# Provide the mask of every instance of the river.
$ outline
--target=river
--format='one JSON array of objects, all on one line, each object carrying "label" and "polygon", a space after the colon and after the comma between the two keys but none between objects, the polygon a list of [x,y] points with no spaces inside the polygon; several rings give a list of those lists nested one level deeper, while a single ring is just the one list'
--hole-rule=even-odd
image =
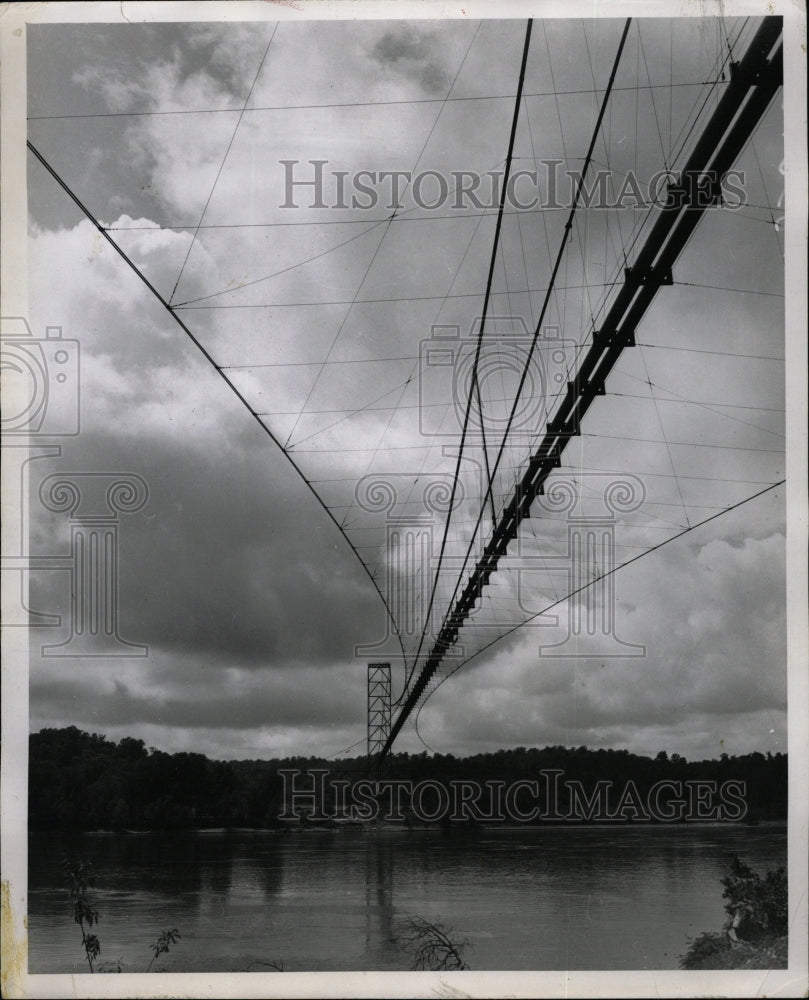
[{"label": "river", "polygon": [[673,969],[692,937],[705,930],[719,930],[724,918],[721,878],[727,871],[728,853],[733,851],[760,873],[786,863],[786,827],[782,824],[678,826],[500,828],[461,833],[419,829],[182,832],[159,834],[31,834],[29,845],[29,969],[30,973],[86,972],[79,928],[73,924],[60,861],[64,855],[91,860],[97,877],[93,898],[100,915],[97,927],[102,963],[120,962],[124,972],[145,971],[151,956],[149,946],[164,928],[179,928],[182,938],[154,966],[169,972],[268,971],[250,963],[281,961],[288,971],[409,969],[412,957],[401,942],[402,922],[411,914],[442,922],[471,943],[464,956],[474,970],[521,969]]}]

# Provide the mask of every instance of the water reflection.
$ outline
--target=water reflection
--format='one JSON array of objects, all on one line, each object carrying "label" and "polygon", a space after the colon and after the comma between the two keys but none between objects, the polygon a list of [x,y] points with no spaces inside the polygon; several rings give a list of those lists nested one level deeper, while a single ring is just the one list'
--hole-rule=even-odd
[{"label": "water reflection", "polygon": [[81,971],[81,952],[70,917],[59,862],[62,853],[91,859],[97,871],[103,955],[132,955],[132,969],[148,954],[148,944],[163,927],[179,926],[184,937],[164,962],[167,971],[244,971],[252,962],[282,959],[289,970],[410,968],[411,956],[394,942],[404,916],[440,920],[474,943],[468,958],[473,969],[589,969],[674,968],[690,937],[720,927],[724,917],[720,879],[726,871],[728,851],[735,851],[760,872],[786,862],[785,828],[762,825],[758,827],[555,828],[505,829],[445,833],[429,830],[254,832],[91,837],[32,836],[30,848],[30,969],[36,972]]},{"label": "water reflection", "polygon": [[380,840],[372,834],[364,837],[365,851],[366,949],[369,954],[377,950],[384,952],[396,947],[396,931],[393,900],[394,894],[394,844],[389,840]]}]

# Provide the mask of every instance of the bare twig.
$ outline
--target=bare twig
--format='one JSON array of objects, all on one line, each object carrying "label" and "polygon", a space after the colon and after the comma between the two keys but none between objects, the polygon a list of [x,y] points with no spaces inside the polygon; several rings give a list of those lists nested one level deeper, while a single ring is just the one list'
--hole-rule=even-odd
[{"label": "bare twig", "polygon": [[284,966],[282,958],[276,961],[268,962],[257,960],[252,961],[247,967],[247,971],[250,972],[253,966],[259,965],[271,968],[282,973],[284,970]]},{"label": "bare twig", "polygon": [[464,951],[472,946],[468,939],[458,939],[453,936],[454,931],[438,921],[433,922],[419,916],[410,916],[404,922],[404,932],[401,940],[413,950],[414,958],[412,969],[417,970],[458,971],[470,969],[463,956]]}]

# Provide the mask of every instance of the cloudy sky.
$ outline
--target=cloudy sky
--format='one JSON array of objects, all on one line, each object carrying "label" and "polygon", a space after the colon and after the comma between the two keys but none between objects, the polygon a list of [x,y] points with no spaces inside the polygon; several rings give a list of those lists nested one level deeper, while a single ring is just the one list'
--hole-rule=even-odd
[{"label": "cloudy sky", "polygon": [[[35,336],[58,324],[81,348],[81,434],[63,441],[60,458],[32,463],[31,554],[59,554],[69,550],[70,524],[66,514],[48,514],[37,499],[41,479],[54,472],[133,472],[148,484],[148,503],[119,520],[120,637],[149,647],[147,657],[55,657],[38,653],[41,643],[60,643],[66,628],[32,631],[31,727],[69,725],[219,757],[331,754],[364,739],[368,658],[392,660],[397,695],[408,667],[388,642],[389,618],[376,587],[396,611],[408,654],[421,636],[399,615],[402,595],[428,601],[432,577],[398,568],[387,539],[391,524],[424,513],[423,488],[448,482],[455,466],[458,421],[451,375],[468,355],[456,345],[453,367],[427,370],[422,340],[455,323],[465,336],[481,313],[497,211],[454,205],[451,194],[435,210],[421,206],[413,185],[405,185],[395,214],[382,198],[370,207],[349,207],[356,171],[433,171],[420,201],[441,200],[441,177],[503,170],[526,30],[525,21],[29,26],[29,140],[121,246],[260,416],[257,421],[146,286],[35,159],[29,156],[29,319]],[[565,743],[694,757],[786,748],[785,493],[777,488],[644,557],[615,576],[613,642],[582,639],[579,658],[552,655],[569,628],[569,605],[558,607],[556,628],[536,621],[514,631],[438,686],[396,747],[472,753],[506,746]],[[743,173],[745,206],[709,210],[571,445],[558,475],[597,502],[605,482],[632,475],[642,490],[642,503],[615,524],[615,563],[638,555],[784,478],[782,107],[778,96],[736,166]],[[743,53],[758,24],[744,19],[634,22],[595,152],[594,166],[609,170],[608,194],[631,172],[644,184],[660,169],[677,169],[724,88],[728,52]],[[514,149],[514,169],[580,170],[624,22],[535,22]],[[648,230],[649,206],[588,207],[578,213],[544,320],[563,343],[566,378]],[[463,639],[467,656],[565,594],[566,515],[535,508]],[[533,331],[544,301],[570,204],[504,214],[491,294],[491,315],[518,317]],[[442,614],[451,596],[482,498],[479,471],[498,449],[471,436],[435,603]],[[554,402],[551,366],[532,369],[543,401],[537,424],[524,426],[505,446],[494,489],[496,505],[506,496]],[[345,179],[349,208],[312,207],[311,188],[295,188],[297,208],[283,208],[289,190],[283,161],[298,161],[297,179],[312,179],[311,159],[325,161],[324,177]],[[69,609],[68,573],[39,570],[31,579],[31,608],[64,615]],[[481,387],[494,428],[514,371],[501,362]],[[363,483],[382,478],[395,493],[395,509],[361,503]],[[444,531],[444,514],[432,520],[434,557]],[[526,337],[510,338],[510,359],[522,357]]]}]

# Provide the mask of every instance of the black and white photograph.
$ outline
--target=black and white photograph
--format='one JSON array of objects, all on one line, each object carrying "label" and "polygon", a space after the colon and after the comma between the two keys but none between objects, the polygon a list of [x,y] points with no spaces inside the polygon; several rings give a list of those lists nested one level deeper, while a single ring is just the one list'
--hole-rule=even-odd
[{"label": "black and white photograph", "polygon": [[2,192],[3,995],[11,996],[806,996],[807,966],[806,18],[802,5],[737,3],[474,4],[277,2],[6,4],[0,26],[3,95]]}]

